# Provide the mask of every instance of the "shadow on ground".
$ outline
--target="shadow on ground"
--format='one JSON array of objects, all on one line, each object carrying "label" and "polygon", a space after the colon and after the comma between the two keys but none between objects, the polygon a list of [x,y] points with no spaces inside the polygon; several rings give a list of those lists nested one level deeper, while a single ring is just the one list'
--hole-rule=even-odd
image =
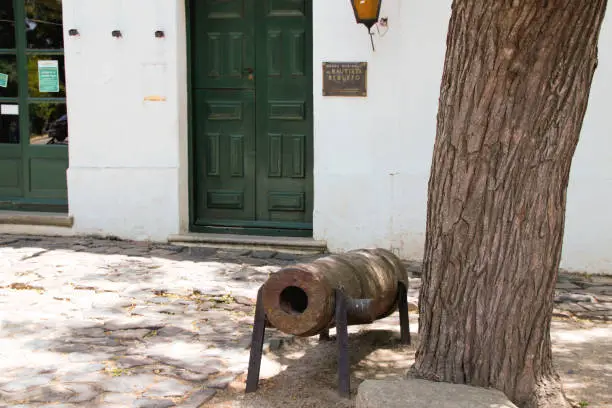
[{"label": "shadow on ground", "polygon": [[277,265],[281,266],[296,262],[309,261],[323,256],[323,254],[305,255],[283,253],[279,254],[273,251],[234,249],[224,249],[208,247],[195,247],[143,241],[129,241],[112,238],[104,238],[91,236],[85,237],[55,237],[17,236],[1,235],[0,240],[0,247],[9,247],[17,249],[28,248],[35,248],[40,249],[42,254],[46,251],[65,250],[95,254],[115,255],[125,255],[129,257],[150,258],[156,258],[176,261],[209,262],[218,261],[222,262],[233,261],[253,266]]},{"label": "shadow on ground", "polygon": [[[110,406],[107,399],[129,394],[123,406],[131,406],[135,399],[149,397],[150,388],[160,389],[164,395],[153,394],[151,398],[166,397],[178,403],[191,392],[208,386],[217,387],[227,383],[244,370],[247,364],[250,341],[251,306],[244,306],[243,310],[224,310],[224,302],[198,301],[193,298],[184,302],[195,306],[192,318],[174,325],[168,312],[159,311],[160,316],[151,313],[132,319],[114,319],[95,321],[57,319],[47,320],[43,326],[33,321],[17,320],[4,324],[0,342],[10,344],[9,359],[2,362],[4,370],[0,386],[11,385],[0,392],[0,401],[15,403],[86,403],[87,407]],[[127,313],[123,304],[107,304],[105,308]],[[16,342],[6,331],[15,330],[19,337]],[[158,295],[156,299],[166,299]],[[221,315],[209,319],[214,314]]]},{"label": "shadow on ground", "polygon": [[[260,381],[260,390],[253,394],[244,394],[244,377],[233,383],[231,389],[217,396],[208,406],[215,408],[235,407],[244,408],[268,407],[273,408],[309,408],[319,407],[354,408],[356,389],[364,379],[403,378],[414,361],[415,346],[407,347],[399,345],[398,333],[394,330],[369,330],[365,327],[362,332],[352,334],[350,339],[351,353],[351,384],[352,400],[344,400],[337,395],[336,350],[335,342],[320,343],[314,339],[301,339],[275,354],[269,354],[267,364],[277,363],[276,373]],[[604,408],[612,406],[612,353],[612,325],[608,324],[555,319],[553,323],[553,349],[555,366],[562,378],[567,395],[575,407]]]},{"label": "shadow on ground", "polygon": [[0,281],[0,303],[5,311],[13,309],[13,313],[1,313],[0,323],[0,403],[58,404],[63,403],[92,406],[132,406],[136,400],[146,398],[180,403],[202,388],[221,388],[246,369],[251,335],[253,304],[251,297],[260,283],[284,261],[254,258],[270,254],[138,243],[87,238],[15,237],[0,236],[0,248],[6,250],[6,270]]},{"label": "shadow on ground", "polygon": [[[319,341],[316,337],[305,339],[297,339],[277,353],[268,353],[263,364],[259,390],[255,393],[244,395],[244,375],[231,385],[230,389],[216,397],[207,406],[216,408],[227,407],[268,407],[272,408],[283,407],[317,408],[322,407],[353,407],[357,388],[364,379],[401,378],[413,362],[414,346],[405,346],[400,344],[399,333],[392,330],[381,330],[364,328],[363,331],[351,333],[349,341],[351,368],[351,399],[341,398],[337,392],[337,347],[334,336],[331,341]],[[278,374],[266,375],[267,370],[276,370]]]},{"label": "shadow on ground", "polygon": [[582,406],[592,408],[612,407],[612,324],[565,320],[554,320],[552,328],[553,349],[555,366],[562,379],[565,392],[574,403],[578,404],[582,402]]},{"label": "shadow on ground", "polygon": [[[267,276],[267,266],[277,267],[303,259],[296,256],[278,260],[276,254],[233,251],[86,238],[0,237],[0,246],[23,251],[15,255],[18,264],[4,289],[19,305],[0,319],[0,384],[13,383],[12,389],[0,392],[0,397],[38,402],[64,402],[79,404],[88,401],[86,406],[109,406],[105,398],[112,394],[141,396],[160,384],[177,403],[194,390],[206,387],[221,389],[247,367],[253,308],[248,301],[230,301],[224,286],[228,281],[245,283],[245,288],[254,293]],[[414,360],[414,348],[399,345],[397,319],[396,315],[358,332],[352,331],[350,339],[353,400],[343,400],[337,396],[336,342],[319,343],[316,339],[299,339],[280,350],[266,355],[262,370],[261,390],[256,394],[244,395],[244,374],[205,406],[220,407],[296,408],[301,407],[353,407],[355,389],[364,378],[402,378]],[[554,320],[552,331],[555,361],[569,397],[575,401],[602,408],[612,406],[612,325],[567,320]],[[84,255],[73,263],[73,252]]]}]

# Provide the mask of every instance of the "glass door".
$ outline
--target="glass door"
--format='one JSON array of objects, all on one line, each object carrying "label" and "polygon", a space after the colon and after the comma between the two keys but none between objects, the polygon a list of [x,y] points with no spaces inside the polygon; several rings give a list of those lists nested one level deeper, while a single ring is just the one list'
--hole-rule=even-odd
[{"label": "glass door", "polygon": [[23,197],[23,186],[22,153],[19,108],[19,77],[15,23],[15,9],[12,0],[0,0],[0,203],[13,197]]},{"label": "glass door", "polygon": [[68,166],[68,136],[64,66],[62,14],[62,0],[0,0],[0,208],[35,209],[40,210],[67,211],[67,201],[66,170]]}]

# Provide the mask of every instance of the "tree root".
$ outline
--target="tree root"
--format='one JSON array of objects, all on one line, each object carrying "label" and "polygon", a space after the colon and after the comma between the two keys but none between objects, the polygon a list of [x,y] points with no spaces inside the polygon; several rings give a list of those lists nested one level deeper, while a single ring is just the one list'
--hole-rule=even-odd
[{"label": "tree root", "polygon": [[572,408],[572,405],[565,395],[559,378],[554,378],[550,379],[547,379],[540,381],[530,399],[524,403],[520,403],[516,404],[521,408]]}]

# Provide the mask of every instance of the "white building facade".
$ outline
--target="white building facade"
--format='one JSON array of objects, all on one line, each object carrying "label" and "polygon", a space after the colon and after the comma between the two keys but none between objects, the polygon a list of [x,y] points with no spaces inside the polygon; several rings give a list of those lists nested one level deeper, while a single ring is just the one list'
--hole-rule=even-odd
[{"label": "white building facade", "polygon": [[[380,17],[388,19],[388,27],[374,28],[374,51],[365,27],[356,23],[349,0],[62,0],[66,101],[69,131],[66,205],[73,222],[69,233],[112,235],[127,239],[165,241],[171,236],[200,233],[240,234],[313,237],[334,252],[369,246],[390,248],[404,258],[421,259],[424,241],[428,180],[435,134],[437,105],[451,1],[383,0]],[[593,273],[612,273],[612,217],[606,212],[612,200],[612,122],[608,120],[608,97],[612,92],[612,13],[608,13],[600,39],[600,59],[580,143],[572,166],[562,267]],[[367,62],[367,97],[325,96],[323,90],[323,63]]]}]

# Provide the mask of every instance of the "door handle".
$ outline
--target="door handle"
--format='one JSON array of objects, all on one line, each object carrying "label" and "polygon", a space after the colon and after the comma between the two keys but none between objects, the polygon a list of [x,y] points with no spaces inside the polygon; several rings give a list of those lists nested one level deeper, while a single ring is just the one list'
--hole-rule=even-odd
[{"label": "door handle", "polygon": [[249,80],[253,80],[254,76],[253,74],[254,72],[253,68],[249,67],[243,69],[243,74],[247,76]]}]

